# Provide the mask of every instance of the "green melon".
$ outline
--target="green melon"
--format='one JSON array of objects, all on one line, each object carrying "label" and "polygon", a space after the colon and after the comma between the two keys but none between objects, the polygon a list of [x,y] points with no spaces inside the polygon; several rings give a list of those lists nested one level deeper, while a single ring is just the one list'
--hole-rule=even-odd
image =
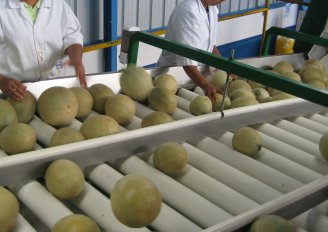
[{"label": "green melon", "polygon": [[130,123],[135,115],[136,111],[136,105],[135,103],[129,96],[121,94],[119,94],[108,97],[105,104],[105,114],[111,117],[116,120],[119,124],[123,125],[124,124]]},{"label": "green melon", "polygon": [[156,111],[147,115],[142,119],[141,126],[142,128],[151,126],[160,124],[172,122],[174,121],[172,117],[166,113],[158,111]]},{"label": "green melon", "polygon": [[104,109],[105,103],[108,97],[109,97],[115,94],[114,93],[113,90],[109,87],[103,84],[99,83],[98,83],[89,87],[89,91],[92,96],[93,100],[93,109],[97,112],[101,114],[105,113],[104,112]]},{"label": "green melon", "polygon": [[303,72],[302,79],[304,83],[309,83],[311,81],[315,80],[322,81],[323,83],[324,79],[324,76],[325,78],[324,72],[318,69],[308,69]]},{"label": "green melon", "polygon": [[281,73],[281,75],[287,78],[295,81],[302,82],[300,75],[295,72],[291,71],[293,72],[285,72]]},{"label": "green melon", "polygon": [[[227,78],[227,74],[226,72],[222,70],[219,70],[214,73],[214,74],[209,77],[209,83],[216,87],[216,88],[220,89],[224,89]],[[231,82],[231,78],[230,79],[229,77],[228,82]]]},{"label": "green melon", "polygon": [[267,102],[271,101],[271,97],[267,90],[266,90],[262,88],[255,88],[252,90],[255,96],[257,101],[261,103]]},{"label": "green melon", "polygon": [[100,232],[100,230],[98,226],[95,221],[88,217],[84,215],[80,214],[72,214],[74,215],[69,215],[65,217],[60,219],[54,226],[52,230],[52,232]]},{"label": "green melon", "polygon": [[0,110],[1,108],[0,115],[0,132],[7,126],[10,124],[19,122],[18,121],[18,119],[17,114],[14,107],[6,100],[2,99],[0,99]]},{"label": "green melon", "polygon": [[290,223],[285,219],[279,216],[275,215],[266,215],[260,217],[254,221],[251,225],[249,232],[296,232],[297,230],[295,226]]},{"label": "green melon", "polygon": [[231,100],[232,101],[240,97],[248,97],[252,98],[251,97],[255,98],[255,96],[253,92],[252,91],[252,90],[245,89],[243,88],[238,88],[240,89],[236,89],[230,93],[229,97]]},{"label": "green melon", "polygon": [[237,98],[231,102],[231,108],[235,108],[247,106],[259,104],[259,103],[256,99],[255,97],[241,97]]},{"label": "green melon", "polygon": [[168,114],[172,114],[176,108],[177,106],[177,99],[175,95],[168,89],[162,86],[157,86],[152,89],[149,94],[148,99],[149,105],[155,110],[167,113]]},{"label": "green melon", "polygon": [[82,133],[79,131],[73,128],[68,127],[64,127],[59,129],[55,132],[53,134],[50,141],[50,147],[66,144],[72,143],[85,140],[85,139]]},{"label": "green melon", "polygon": [[177,174],[183,171],[188,162],[188,154],[186,150],[181,144],[174,142],[165,142],[167,143],[163,143],[155,149],[153,156],[153,162],[155,167],[160,170],[164,173],[169,175],[176,174]]},{"label": "green melon", "polygon": [[[223,95],[218,93],[216,93],[215,95],[215,99],[216,98],[214,102],[212,102],[213,107],[213,111],[216,112],[221,110],[221,106],[223,98]],[[223,109],[229,109],[231,106],[231,101],[229,97],[227,96],[225,96],[224,101],[224,105]]]},{"label": "green melon", "polygon": [[304,72],[309,69],[317,69],[321,71],[323,70],[319,69],[316,65],[310,64],[306,64],[308,65],[304,65],[299,71],[300,72],[298,72],[301,77],[302,77]]},{"label": "green melon", "polygon": [[85,183],[84,178],[84,174],[81,168],[74,162],[69,160],[64,159],[60,159],[52,162],[47,168],[45,174],[45,181],[48,191],[58,198],[61,199],[72,199],[76,197],[81,193],[84,188]]},{"label": "green melon", "polygon": [[86,139],[90,139],[104,136],[113,134],[118,133],[120,132],[120,128],[119,125],[116,120],[109,116],[105,115],[96,115],[86,119],[82,124],[80,130]]},{"label": "green melon", "polygon": [[282,93],[277,94],[273,96],[271,100],[274,101],[289,99],[294,98],[296,97],[287,93],[282,92]]},{"label": "green melon", "polygon": [[132,174],[123,177],[116,183],[111,194],[111,204],[112,210],[115,216],[120,222],[129,227],[135,228],[139,228],[147,226],[155,220],[159,214],[161,209],[161,196],[159,191],[157,188],[149,179],[138,175]]},{"label": "green melon", "polygon": [[319,143],[319,149],[322,156],[325,160],[328,160],[328,132],[322,135],[320,140]]},{"label": "green melon", "polygon": [[9,125],[1,131],[0,136],[0,146],[4,151],[5,152],[10,155],[15,154],[31,151],[35,150],[36,142],[36,134],[33,128],[30,126],[24,123],[14,123]]},{"label": "green melon", "polygon": [[284,94],[285,92],[275,89],[270,87],[271,88],[267,88],[269,89],[267,90],[270,95],[270,96],[274,97],[273,96],[281,94]]},{"label": "green melon", "polygon": [[265,89],[266,88],[265,85],[261,84],[251,80],[248,80],[247,82],[251,87],[253,89],[257,88],[261,88]]},{"label": "green melon", "polygon": [[234,90],[239,89],[245,89],[249,91],[253,90],[252,89],[251,87],[245,80],[241,79],[236,79],[238,80],[235,80],[231,82],[230,83],[227,90],[228,91],[228,95],[230,98],[230,95]]},{"label": "green melon", "polygon": [[18,121],[19,122],[24,123],[28,123],[33,117],[36,111],[36,107],[37,103],[35,96],[29,91],[26,91],[26,95],[24,97],[21,101],[18,101],[9,97],[8,96],[7,100],[15,109],[17,113]]},{"label": "green melon", "polygon": [[189,110],[191,114],[196,116],[206,114],[212,112],[212,108],[213,108],[211,100],[206,96],[196,96],[190,103]]},{"label": "green melon", "polygon": [[15,227],[20,208],[19,203],[15,195],[4,187],[0,186],[0,208],[1,206],[0,215],[0,231],[3,232],[8,232],[12,230]]},{"label": "green melon", "polygon": [[273,68],[273,70],[280,74],[283,73],[287,72],[291,72],[295,70],[294,69],[293,65],[286,61],[281,61],[277,63]]},{"label": "green melon", "polygon": [[56,87],[51,87],[45,90],[40,96],[37,103],[37,110],[42,120],[51,125],[56,126],[64,126],[70,124],[76,116],[78,111],[78,102],[76,97],[72,91],[65,87],[55,86]]},{"label": "green melon", "polygon": [[249,127],[242,127],[237,130],[234,134],[232,140],[232,145],[235,150],[246,155],[251,157],[255,157],[259,153],[262,148],[263,144],[262,138],[259,132]]},{"label": "green melon", "polygon": [[123,70],[120,77],[120,85],[123,92],[125,94],[129,96],[133,99],[137,101],[142,102],[146,100],[151,90],[154,86],[153,85],[153,81],[149,73],[146,72],[143,67],[138,67],[133,65],[129,65],[126,69]]},{"label": "green melon", "polygon": [[73,92],[77,99],[78,103],[78,111],[76,117],[81,118],[81,117],[85,117],[89,115],[92,109],[93,105],[93,98],[91,94],[87,89],[80,87],[73,87],[69,89]]},{"label": "green melon", "polygon": [[307,83],[308,84],[312,86],[322,90],[326,89],[326,85],[322,82],[318,80],[313,80]]},{"label": "green melon", "polygon": [[161,86],[165,87],[170,90],[171,93],[175,94],[177,92],[178,86],[177,81],[172,75],[165,73],[156,77],[154,81],[154,86]]},{"label": "green melon", "polygon": [[306,61],[303,66],[310,65],[312,65],[323,71],[325,70],[325,68],[323,64],[320,60],[316,59],[310,59]]}]

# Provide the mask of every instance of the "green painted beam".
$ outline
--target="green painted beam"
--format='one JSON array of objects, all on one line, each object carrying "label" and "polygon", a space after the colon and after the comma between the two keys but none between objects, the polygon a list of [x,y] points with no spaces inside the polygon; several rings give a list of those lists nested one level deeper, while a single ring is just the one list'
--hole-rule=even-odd
[{"label": "green painted beam", "polygon": [[168,51],[194,60],[225,71],[265,85],[288,93],[310,101],[328,107],[328,92],[320,90],[316,88],[303,83],[298,82],[288,79],[276,74],[241,63],[235,60],[229,60],[220,56],[220,57],[208,52],[179,43],[157,36],[144,32],[137,32],[130,38],[129,57],[128,64],[137,64],[137,56],[138,50],[136,47],[139,41]]}]

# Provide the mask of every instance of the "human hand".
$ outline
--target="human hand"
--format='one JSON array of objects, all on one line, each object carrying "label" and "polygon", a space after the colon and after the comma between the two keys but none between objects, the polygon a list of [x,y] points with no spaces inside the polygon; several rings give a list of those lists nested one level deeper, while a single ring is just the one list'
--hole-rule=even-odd
[{"label": "human hand", "polygon": [[80,86],[84,88],[87,88],[87,84],[85,76],[85,71],[83,63],[80,61],[68,60],[66,64],[69,65],[74,66],[76,75],[79,80]]},{"label": "human hand", "polygon": [[216,100],[216,98],[215,94],[218,93],[223,94],[223,91],[220,89],[219,89],[208,83],[206,85],[202,86],[200,86],[204,92],[205,95],[213,102],[217,101]]},{"label": "human hand", "polygon": [[4,76],[0,76],[0,87],[1,91],[7,95],[15,100],[20,101],[26,96],[26,86],[22,84],[22,83],[15,79],[9,78]]}]

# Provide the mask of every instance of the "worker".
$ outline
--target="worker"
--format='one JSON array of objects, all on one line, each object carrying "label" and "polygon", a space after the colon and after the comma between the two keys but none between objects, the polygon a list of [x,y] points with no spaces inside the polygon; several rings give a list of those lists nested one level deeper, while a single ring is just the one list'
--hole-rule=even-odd
[{"label": "worker", "polygon": [[69,58],[66,64],[73,66],[82,87],[86,87],[85,70],[82,63],[83,43],[83,37],[80,31],[81,27],[79,22],[68,4],[63,0],[0,0],[0,88],[2,92],[16,100],[22,100],[26,94],[26,89],[25,82],[34,82],[48,79],[52,74],[50,72],[56,64],[58,60],[62,60],[65,55]]},{"label": "worker", "polygon": [[[178,4],[173,11],[170,16],[165,37],[165,38],[188,45],[194,48],[197,48],[212,53],[216,55],[220,55],[219,51],[215,45],[217,33],[218,11],[217,5],[225,0],[185,0]],[[222,93],[222,90],[218,89],[211,85],[198,67],[201,65],[197,61],[174,54],[167,51],[163,50],[157,63],[158,68],[152,73],[153,78],[158,75],[169,67],[176,66],[182,66],[185,72],[195,84],[197,84],[212,101],[215,101],[215,93]]]}]

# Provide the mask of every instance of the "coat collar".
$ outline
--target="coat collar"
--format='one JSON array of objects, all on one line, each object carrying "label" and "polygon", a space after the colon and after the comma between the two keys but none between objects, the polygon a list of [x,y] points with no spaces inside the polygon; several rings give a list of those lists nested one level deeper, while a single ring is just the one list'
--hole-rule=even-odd
[{"label": "coat collar", "polygon": [[[19,0],[8,0],[8,5],[9,7],[14,9],[15,8],[21,8],[21,3],[20,5],[21,1]],[[45,7],[51,7],[52,3],[52,0],[42,0],[41,6],[42,4]]]}]

